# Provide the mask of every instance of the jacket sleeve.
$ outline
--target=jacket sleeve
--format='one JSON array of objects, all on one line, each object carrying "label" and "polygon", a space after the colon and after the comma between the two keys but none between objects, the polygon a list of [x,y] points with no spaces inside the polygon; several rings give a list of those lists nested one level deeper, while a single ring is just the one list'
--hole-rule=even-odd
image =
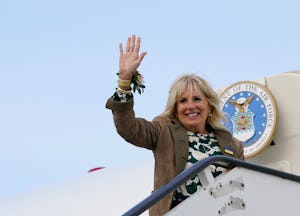
[{"label": "jacket sleeve", "polygon": [[134,103],[133,97],[126,102],[121,102],[115,101],[112,97],[107,100],[106,104],[106,108],[112,110],[113,118],[116,129],[120,136],[130,143],[134,145],[152,150],[155,149],[161,126],[157,120],[149,121],[143,118],[136,118],[135,113],[133,109]]}]

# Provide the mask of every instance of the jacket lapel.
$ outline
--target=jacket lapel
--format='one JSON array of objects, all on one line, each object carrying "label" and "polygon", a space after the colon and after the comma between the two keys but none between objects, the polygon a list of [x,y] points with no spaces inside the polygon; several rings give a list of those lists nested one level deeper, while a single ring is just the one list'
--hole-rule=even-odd
[{"label": "jacket lapel", "polygon": [[175,152],[176,168],[176,175],[177,175],[184,170],[185,167],[188,159],[188,137],[186,131],[180,124],[178,121],[172,120],[170,126],[169,126],[171,133],[173,137],[174,143]]}]

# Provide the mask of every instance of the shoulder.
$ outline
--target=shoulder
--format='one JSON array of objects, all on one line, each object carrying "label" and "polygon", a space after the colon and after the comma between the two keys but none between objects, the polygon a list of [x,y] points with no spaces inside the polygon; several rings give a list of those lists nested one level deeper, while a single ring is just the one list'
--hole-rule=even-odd
[{"label": "shoulder", "polygon": [[224,144],[232,143],[233,144],[237,147],[241,147],[242,145],[241,141],[240,141],[233,136],[228,130],[224,129],[216,129],[215,132],[215,134],[217,138],[218,139],[223,140],[221,141],[225,143]]},{"label": "shoulder", "polygon": [[166,126],[170,124],[171,122],[171,120],[169,118],[161,116],[156,116],[152,121],[164,126]]},{"label": "shoulder", "polygon": [[156,117],[152,120],[158,122],[163,125],[174,127],[175,126],[176,128],[176,126],[178,127],[182,127],[178,120],[176,119],[165,117],[160,115]]},{"label": "shoulder", "polygon": [[244,160],[243,151],[243,146],[242,142],[235,138],[228,130],[224,129],[216,129],[214,133],[218,141],[219,145],[222,149],[228,147],[234,149],[236,153],[235,156],[236,158]]},{"label": "shoulder", "polygon": [[233,136],[232,135],[228,130],[224,129],[214,129],[215,136],[218,138],[220,138],[224,139],[228,141],[233,139]]}]

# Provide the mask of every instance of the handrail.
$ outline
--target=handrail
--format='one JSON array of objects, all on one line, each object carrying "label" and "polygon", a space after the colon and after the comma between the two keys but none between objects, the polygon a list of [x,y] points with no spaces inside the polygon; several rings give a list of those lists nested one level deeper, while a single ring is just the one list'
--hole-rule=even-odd
[{"label": "handrail", "polygon": [[156,190],[150,195],[139,203],[122,215],[125,216],[137,216],[141,214],[170,193],[174,191],[181,185],[196,175],[210,165],[217,162],[224,162],[229,164],[233,166],[237,166],[253,170],[264,173],[298,182],[300,182],[300,176],[265,167],[226,156],[211,156],[197,162],[193,166],[186,170],[185,170],[178,175],[165,185],[161,187]]}]

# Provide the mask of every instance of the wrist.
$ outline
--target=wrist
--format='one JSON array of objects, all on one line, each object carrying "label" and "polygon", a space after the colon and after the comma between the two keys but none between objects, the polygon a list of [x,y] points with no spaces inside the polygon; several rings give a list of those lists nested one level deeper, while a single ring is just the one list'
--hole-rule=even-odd
[{"label": "wrist", "polygon": [[118,85],[118,89],[121,89],[125,91],[131,91],[131,87],[129,86],[122,86]]},{"label": "wrist", "polygon": [[130,78],[126,75],[128,75],[128,73],[120,70],[117,74],[119,78],[118,85],[120,88],[126,90],[124,91],[133,90],[133,92],[134,94],[136,90],[139,94],[142,94],[144,90],[145,86],[144,84],[143,75],[141,74],[136,70],[134,73],[135,74],[130,74]]},{"label": "wrist", "polygon": [[126,80],[131,80],[132,78],[133,73],[121,71],[119,71],[118,76],[119,74],[119,79]]},{"label": "wrist", "polygon": [[131,83],[131,80],[127,80],[121,79],[119,77],[118,84],[119,86],[124,87],[130,87]]},{"label": "wrist", "polygon": [[129,89],[122,87],[123,88],[119,87],[118,86],[117,91],[120,93],[127,94],[131,93],[131,89],[129,86]]}]

